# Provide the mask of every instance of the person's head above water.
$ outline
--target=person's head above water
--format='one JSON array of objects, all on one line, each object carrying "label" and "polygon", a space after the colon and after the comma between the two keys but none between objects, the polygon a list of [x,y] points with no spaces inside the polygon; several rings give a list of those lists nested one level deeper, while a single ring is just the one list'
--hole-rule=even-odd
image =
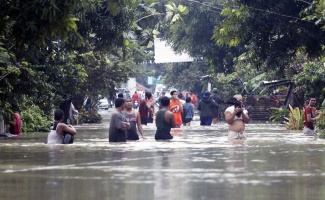
[{"label": "person's head above water", "polygon": [[118,98],[123,98],[123,93],[119,93],[118,96]]},{"label": "person's head above water", "polygon": [[115,99],[115,108],[119,108],[119,107],[123,106],[123,105],[125,102],[126,101],[122,98],[119,98]]},{"label": "person's head above water", "polygon": [[59,121],[63,119],[64,117],[64,111],[60,109],[57,109],[54,114],[54,120]]},{"label": "person's head above water", "polygon": [[168,107],[170,104],[170,99],[167,97],[165,96],[161,98],[161,105],[164,107]]},{"label": "person's head above water", "polygon": [[150,99],[152,96],[153,95],[149,92],[145,92],[145,97],[146,99]]}]

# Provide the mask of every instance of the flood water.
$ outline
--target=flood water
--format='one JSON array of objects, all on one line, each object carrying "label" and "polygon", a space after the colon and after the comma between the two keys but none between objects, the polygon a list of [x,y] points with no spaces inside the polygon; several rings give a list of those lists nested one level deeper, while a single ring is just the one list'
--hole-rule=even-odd
[{"label": "flood water", "polygon": [[110,111],[100,111],[104,118],[102,124],[92,125],[87,124],[76,126],[78,132],[73,145],[44,145],[47,133],[32,133],[24,134],[22,138],[0,138],[0,199],[83,199],[103,199],[176,200],[180,199],[189,200],[222,199],[243,200],[262,200],[266,199],[275,200],[289,199],[296,200],[325,199],[325,140],[304,136],[300,132],[286,131],[283,125],[251,123],[245,128],[249,139],[235,143],[228,141],[227,134],[227,126],[223,121],[210,127],[200,127],[197,116],[191,127],[184,127],[173,131],[174,140],[166,142],[158,142],[154,140],[155,124],[150,124],[144,128],[147,139],[134,142],[111,144],[107,141]]}]

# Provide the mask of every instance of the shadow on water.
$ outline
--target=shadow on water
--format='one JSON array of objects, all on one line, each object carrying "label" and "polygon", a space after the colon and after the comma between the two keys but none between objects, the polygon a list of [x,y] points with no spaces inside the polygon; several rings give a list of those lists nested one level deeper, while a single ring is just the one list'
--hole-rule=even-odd
[{"label": "shadow on water", "polygon": [[43,143],[48,133],[31,133],[25,134],[20,138],[0,138],[0,199],[142,199],[194,199],[315,199],[325,199],[324,178],[325,174],[324,141],[304,136],[300,133],[286,131],[282,125],[252,123],[247,126],[248,139],[244,141],[230,142],[227,138],[227,125],[222,122],[210,127],[201,127],[197,118],[193,121],[191,126],[173,130],[174,140],[158,143],[154,139],[155,128],[154,123],[144,127],[147,140],[131,141],[126,143],[114,144],[108,143],[108,123],[111,111],[100,111],[104,118],[102,124],[88,124],[77,126],[78,133],[74,145],[47,145]]}]

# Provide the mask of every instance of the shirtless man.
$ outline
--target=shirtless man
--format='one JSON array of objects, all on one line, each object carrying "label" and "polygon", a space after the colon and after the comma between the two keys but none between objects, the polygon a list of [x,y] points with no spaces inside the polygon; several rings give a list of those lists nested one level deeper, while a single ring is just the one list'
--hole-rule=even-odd
[{"label": "shirtless man", "polygon": [[241,95],[235,95],[234,98],[238,101],[240,102],[240,106],[235,107],[235,105],[228,107],[225,111],[225,117],[226,121],[228,124],[228,138],[231,139],[246,139],[245,128],[245,123],[249,123],[250,119],[248,115],[248,111],[241,107],[243,100],[243,99]]}]

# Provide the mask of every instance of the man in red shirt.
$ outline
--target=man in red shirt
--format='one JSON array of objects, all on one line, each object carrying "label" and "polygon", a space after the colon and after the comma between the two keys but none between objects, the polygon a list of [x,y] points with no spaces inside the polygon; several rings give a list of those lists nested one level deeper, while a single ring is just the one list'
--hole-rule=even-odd
[{"label": "man in red shirt", "polygon": [[141,118],[141,124],[147,125],[149,116],[152,111],[151,104],[149,101],[151,99],[152,95],[150,92],[145,92],[145,99],[142,100],[139,107],[139,111]]},{"label": "man in red shirt", "polygon": [[9,130],[11,134],[17,135],[21,135],[22,133],[22,125],[21,116],[20,116],[18,111],[16,111],[12,116],[12,122],[11,120],[9,124],[10,126]]},{"label": "man in red shirt", "polygon": [[132,100],[133,104],[135,101],[139,102],[139,94],[138,96],[137,92],[136,90],[132,96]]},{"label": "man in red shirt", "polygon": [[139,94],[138,96],[137,92],[136,90],[132,96],[132,102],[133,108],[137,108],[140,102],[139,101]]},{"label": "man in red shirt", "polygon": [[189,97],[191,98],[191,102],[189,103],[193,104],[194,108],[196,108],[197,98],[195,94],[194,95],[192,90],[190,90],[189,93]]},{"label": "man in red shirt", "polygon": [[314,122],[320,118],[318,117],[316,117],[316,107],[315,109],[316,102],[316,98],[312,98],[314,97],[310,98],[309,103],[306,107],[305,109],[304,116],[305,117],[303,133],[309,135],[314,135],[315,133],[315,131]]}]

